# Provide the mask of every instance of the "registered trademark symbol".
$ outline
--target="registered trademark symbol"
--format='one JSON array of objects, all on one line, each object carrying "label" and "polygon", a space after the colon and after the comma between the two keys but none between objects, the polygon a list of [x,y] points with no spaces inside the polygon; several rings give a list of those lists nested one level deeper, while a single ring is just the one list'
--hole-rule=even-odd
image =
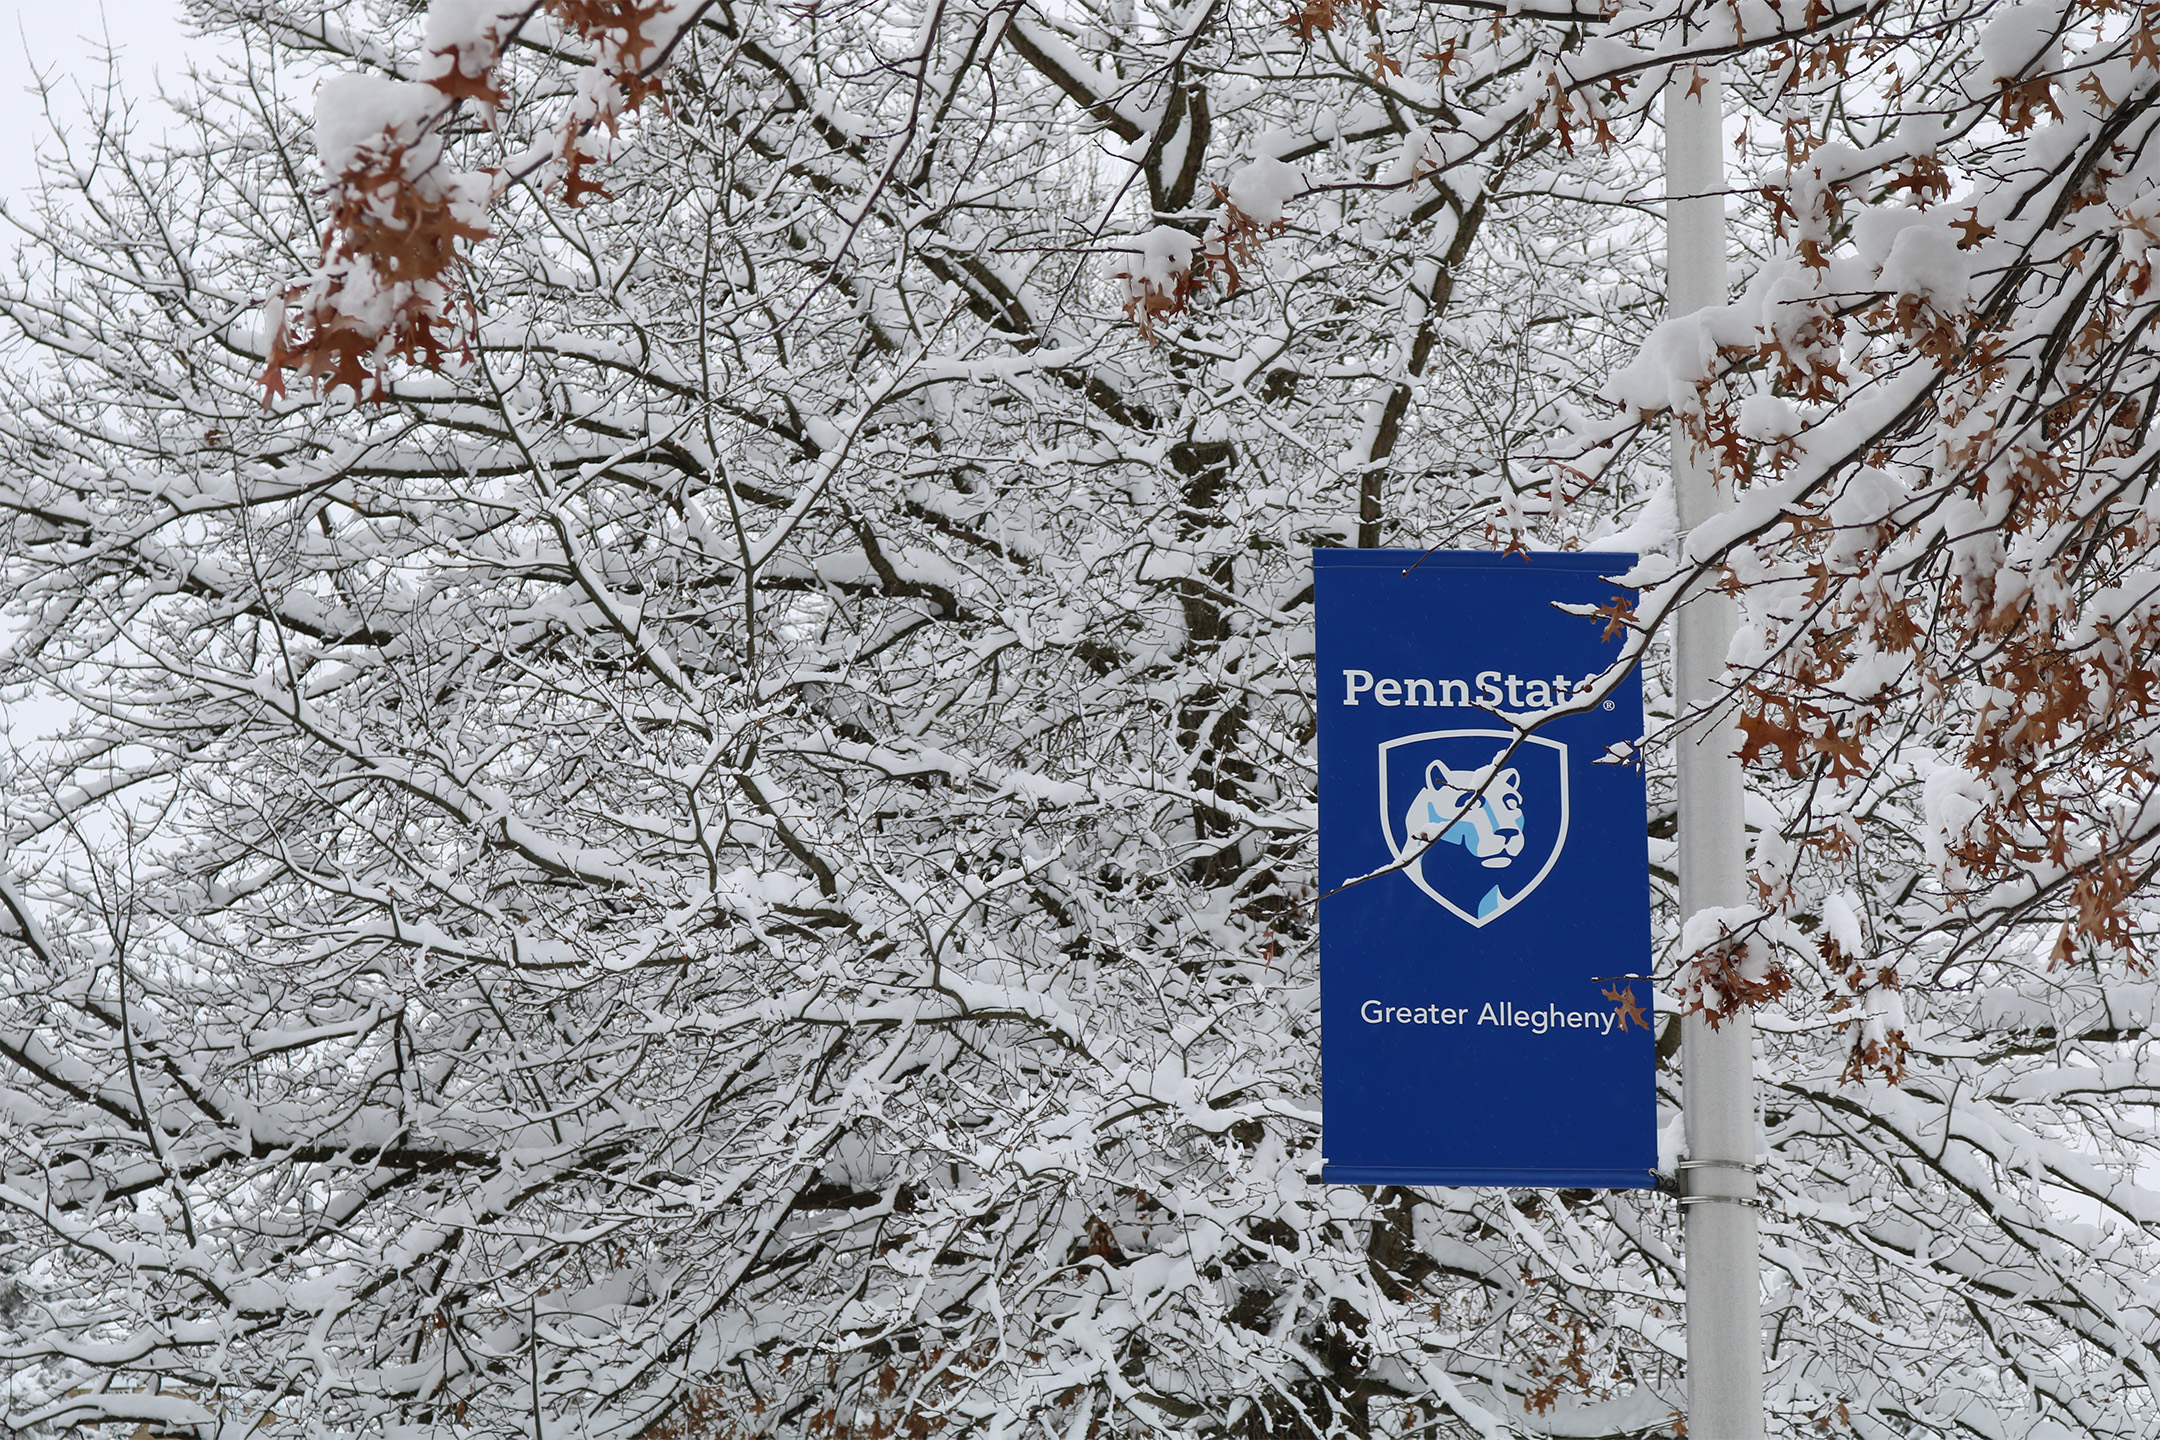
[{"label": "registered trademark symbol", "polygon": [[1603,702],[1602,708],[1607,711],[1611,711],[1615,709],[1615,701],[1607,700]]}]

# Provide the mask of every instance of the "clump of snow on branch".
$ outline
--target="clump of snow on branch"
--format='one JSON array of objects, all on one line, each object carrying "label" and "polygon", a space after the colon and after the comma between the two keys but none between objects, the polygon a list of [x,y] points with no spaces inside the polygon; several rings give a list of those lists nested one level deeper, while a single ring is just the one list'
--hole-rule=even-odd
[{"label": "clump of snow on branch", "polygon": [[382,376],[391,359],[431,368],[443,364],[450,341],[453,268],[459,243],[485,238],[484,218],[491,188],[487,177],[458,172],[445,163],[443,139],[430,126],[442,103],[433,88],[362,73],[329,78],[318,88],[315,131],[318,157],[329,176],[330,220],[322,265],[307,284],[284,296],[271,318],[266,394],[281,394],[286,370],[319,380],[325,389],[349,388],[355,397],[381,392]]},{"label": "clump of snow on branch", "polygon": [[1233,177],[1226,191],[1227,204],[1252,225],[1264,230],[1285,223],[1289,204],[1308,189],[1305,176],[1298,168],[1278,159],[1263,157],[1244,164]]},{"label": "clump of snow on branch", "polygon": [[1125,310],[1152,341],[1158,321],[1184,309],[1204,277],[1195,271],[1194,260],[1201,244],[1191,234],[1172,226],[1160,225],[1117,245],[1107,268],[1110,278],[1121,283]]},{"label": "clump of snow on branch", "polygon": [[1703,1014],[1714,1026],[1735,1015],[1759,1008],[1789,990],[1793,980],[1778,951],[1792,943],[1793,932],[1782,917],[1747,907],[1708,907],[1690,915],[1682,926],[1679,947],[1685,961],[1673,989],[1686,1010]]},{"label": "clump of snow on branch", "polygon": [[[456,268],[461,246],[487,238],[486,210],[507,187],[540,172],[560,175],[564,201],[573,208],[610,195],[589,169],[607,155],[602,140],[628,114],[661,95],[660,62],[699,7],[694,0],[547,0],[541,5],[501,0],[432,0],[424,21],[418,82],[404,82],[374,73],[331,76],[317,90],[315,134],[330,216],[315,274],[275,297],[267,316],[268,363],[262,377],[266,402],[282,395],[287,371],[317,380],[326,392],[340,388],[380,399],[393,361],[432,370],[445,364],[466,321],[457,312]],[[586,58],[554,120],[556,140],[484,170],[460,170],[445,149],[447,129],[462,104],[475,103],[489,116],[508,99],[498,80],[506,49],[540,12],[554,25],[568,48]]]}]

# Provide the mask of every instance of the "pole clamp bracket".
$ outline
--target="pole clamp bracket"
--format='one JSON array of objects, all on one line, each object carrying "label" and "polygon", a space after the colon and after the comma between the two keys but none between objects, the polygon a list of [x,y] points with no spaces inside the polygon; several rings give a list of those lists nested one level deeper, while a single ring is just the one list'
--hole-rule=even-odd
[{"label": "pole clamp bracket", "polygon": [[[1754,1192],[1754,1179],[1763,1168],[1761,1163],[1726,1159],[1699,1158],[1678,1160],[1680,1187],[1679,1201],[1682,1206],[1703,1203],[1726,1203],[1760,1210],[1762,1202]],[[1739,1194],[1697,1190],[1691,1178],[1692,1172],[1702,1170],[1733,1172],[1747,1176],[1746,1193]]]}]

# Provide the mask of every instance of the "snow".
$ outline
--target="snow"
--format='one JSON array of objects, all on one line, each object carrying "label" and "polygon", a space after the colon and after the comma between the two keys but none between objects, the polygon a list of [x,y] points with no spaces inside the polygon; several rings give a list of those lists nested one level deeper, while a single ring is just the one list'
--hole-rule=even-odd
[{"label": "snow", "polygon": [[1641,555],[1660,550],[1672,544],[1679,532],[1677,504],[1669,480],[1662,480],[1655,491],[1645,500],[1639,513],[1625,526],[1587,541],[1583,548],[1590,551],[1628,553]]},{"label": "snow", "polygon": [[1981,815],[1993,798],[1992,788],[1982,779],[1955,765],[1937,763],[1926,776],[1923,785],[1923,842],[1928,863],[1940,872],[1950,873],[1957,868],[1949,849],[1966,842],[1971,823]]},{"label": "snow", "polygon": [[1228,203],[1260,227],[1271,227],[1284,221],[1288,204],[1307,189],[1306,178],[1297,167],[1273,158],[1262,158],[1248,162],[1237,171],[1228,188]]},{"label": "snow", "polygon": [[1199,243],[1190,233],[1172,226],[1160,225],[1115,245],[1106,269],[1110,277],[1124,281],[1128,297],[1172,294],[1190,274],[1193,258]]},{"label": "snow", "polygon": [[458,72],[476,79],[492,68],[498,58],[501,38],[508,24],[531,10],[530,0],[430,0],[421,42],[427,57],[420,76],[425,80]]},{"label": "snow", "polygon": [[1872,526],[1889,518],[1907,497],[1907,491],[1887,472],[1873,466],[1864,466],[1855,470],[1838,491],[1828,510],[1828,517],[1833,524],[1842,527]]},{"label": "snow", "polygon": [[2043,59],[2064,19],[2062,5],[2042,0],[1998,8],[1977,35],[1977,47],[1988,79],[1998,83],[2020,80]]},{"label": "snow", "polygon": [[1823,899],[1822,921],[1826,935],[1836,942],[1847,960],[1858,960],[1867,954],[1857,910],[1853,897],[1848,892],[1832,892]]},{"label": "snow", "polygon": [[1908,1019],[1901,991],[1884,985],[1873,985],[1866,990],[1861,999],[1861,1021],[1857,1039],[1860,1046],[1879,1045],[1904,1033],[1908,1027]]},{"label": "snow", "polygon": [[1744,933],[1759,925],[1764,917],[1762,912],[1749,906],[1713,906],[1701,908],[1690,914],[1682,925],[1679,942],[1682,951],[1689,954],[1698,954],[1712,949],[1728,937]]},{"label": "snow", "polygon": [[1600,396],[1642,414],[1671,410],[1689,411],[1701,408],[1695,384],[1712,373],[1720,345],[1750,344],[1755,337],[1754,326],[1742,306],[1710,307],[1686,316],[1661,321],[1650,333],[1635,356],[1603,385]]},{"label": "snow", "polygon": [[1789,399],[1767,392],[1760,392],[1743,397],[1739,407],[1737,421],[1741,435],[1758,442],[1771,443],[1789,438],[1800,433],[1803,426],[1798,410]]},{"label": "snow", "polygon": [[1971,277],[1970,264],[1957,247],[1957,237],[1939,223],[1932,223],[1906,228],[1897,234],[1881,270],[1879,285],[1889,293],[1922,297],[1946,313],[1961,313],[1968,305]]},{"label": "snow", "polygon": [[446,51],[464,52],[482,46],[493,48],[506,22],[519,18],[531,10],[528,0],[430,0],[423,33],[423,46],[430,54]]},{"label": "snow", "polygon": [[1913,227],[1935,223],[1930,213],[1908,206],[1867,206],[1856,211],[1851,220],[1855,254],[1864,261],[1879,266],[1888,258],[1892,246],[1903,232]]},{"label": "snow", "polygon": [[1679,1161],[1685,1157],[1685,1117],[1679,1110],[1672,1110],[1660,1123],[1657,1134],[1657,1170],[1662,1175],[1677,1176]]},{"label": "snow", "polygon": [[349,173],[360,164],[363,151],[380,152],[416,141],[426,121],[445,107],[444,97],[431,87],[368,73],[340,73],[324,79],[316,90],[314,131],[317,153],[325,169],[333,175]]}]

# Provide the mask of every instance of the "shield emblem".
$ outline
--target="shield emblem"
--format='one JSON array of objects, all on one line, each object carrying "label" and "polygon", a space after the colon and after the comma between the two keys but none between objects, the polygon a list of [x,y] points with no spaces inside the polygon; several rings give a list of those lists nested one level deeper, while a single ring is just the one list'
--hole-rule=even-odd
[{"label": "shield emblem", "polygon": [[1424,732],[1387,741],[1378,747],[1380,822],[1390,851],[1412,883],[1432,900],[1473,927],[1483,927],[1527,898],[1550,872],[1564,848],[1569,822],[1567,745],[1537,736],[1528,737],[1496,775],[1484,774],[1516,738],[1510,730],[1464,729]]}]

